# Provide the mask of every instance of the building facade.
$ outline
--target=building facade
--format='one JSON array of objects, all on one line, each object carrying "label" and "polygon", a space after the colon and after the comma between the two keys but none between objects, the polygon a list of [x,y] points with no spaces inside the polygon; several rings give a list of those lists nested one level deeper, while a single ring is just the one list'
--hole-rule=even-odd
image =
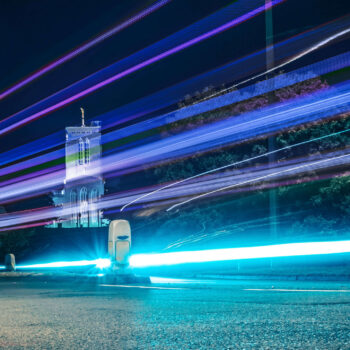
[{"label": "building facade", "polygon": [[86,126],[84,120],[84,112],[82,109],[82,125],[78,127],[66,127],[65,161],[66,173],[64,184],[64,188],[60,191],[53,192],[52,199],[56,207],[61,207],[63,215],[55,220],[49,227],[75,228],[88,227],[100,227],[108,225],[108,220],[104,219],[102,211],[99,207],[100,198],[104,195],[104,181],[101,175],[101,128],[99,122],[92,122],[91,126]]}]

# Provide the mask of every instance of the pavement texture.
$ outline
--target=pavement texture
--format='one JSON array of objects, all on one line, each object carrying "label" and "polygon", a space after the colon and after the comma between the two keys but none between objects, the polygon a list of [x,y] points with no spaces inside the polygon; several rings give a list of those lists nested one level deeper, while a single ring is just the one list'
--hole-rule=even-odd
[{"label": "pavement texture", "polygon": [[350,282],[274,281],[195,281],[153,279],[152,285],[121,285],[97,283],[38,281],[21,278],[9,280],[3,277],[0,282],[0,349],[191,349],[350,349]]}]

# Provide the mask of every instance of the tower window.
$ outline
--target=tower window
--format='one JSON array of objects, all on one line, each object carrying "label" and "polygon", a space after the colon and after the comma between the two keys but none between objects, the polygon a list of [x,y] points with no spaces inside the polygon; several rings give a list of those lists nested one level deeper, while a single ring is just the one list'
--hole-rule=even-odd
[{"label": "tower window", "polygon": [[92,203],[96,201],[97,199],[98,193],[96,188],[94,188],[91,190],[90,197],[90,202],[92,202]]},{"label": "tower window", "polygon": [[88,164],[90,163],[90,141],[87,137],[85,140],[85,163]]},{"label": "tower window", "polygon": [[83,187],[80,191],[80,220],[81,226],[85,227],[88,226],[88,209],[87,192],[87,188]]},{"label": "tower window", "polygon": [[71,191],[70,196],[71,207],[72,223],[75,227],[77,224],[77,193],[75,191]]},{"label": "tower window", "polygon": [[99,213],[95,202],[97,201],[98,197],[98,193],[96,188],[95,188],[91,190],[90,195],[90,224],[95,227],[98,226],[98,213]]},{"label": "tower window", "polygon": [[85,147],[84,143],[82,139],[79,139],[79,165],[85,164],[84,163],[85,151]]}]

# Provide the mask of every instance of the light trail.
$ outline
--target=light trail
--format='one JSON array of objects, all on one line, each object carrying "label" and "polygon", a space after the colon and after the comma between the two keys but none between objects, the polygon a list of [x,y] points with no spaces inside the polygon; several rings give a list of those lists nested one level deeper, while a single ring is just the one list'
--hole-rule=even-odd
[{"label": "light trail", "polygon": [[[136,124],[102,135],[103,144],[148,130],[163,126],[168,123],[174,122],[230,104],[242,101],[270,91],[274,87],[278,89],[347,67],[350,63],[350,53],[345,53],[275,77],[224,95],[213,98],[209,101],[201,102]],[[97,117],[103,121],[102,131],[112,126],[128,121],[175,102],[188,92],[196,90],[196,82],[213,80],[215,76],[222,75],[226,76],[231,74],[234,78],[232,70],[235,66],[232,62],[228,65],[171,87],[114,110]],[[64,142],[64,132],[60,132],[0,154],[0,165],[47,150],[52,147],[56,147]],[[30,167],[34,165],[64,157],[64,148],[50,153],[0,169],[0,176],[23,169],[25,166]],[[154,106],[155,101],[162,101],[162,105]],[[116,121],[116,114],[120,119]],[[169,101],[169,95],[173,96]]]},{"label": "light trail", "polygon": [[[263,110],[247,113],[238,118],[231,118],[174,136],[131,149],[103,158],[101,167],[94,167],[92,162],[91,168],[85,175],[93,176],[100,173],[100,169],[105,173],[117,170],[125,171],[141,164],[153,164],[174,157],[184,156],[195,152],[202,151],[226,144],[233,144],[243,140],[249,140],[287,128],[329,117],[349,110],[350,96],[347,83],[339,89],[327,91],[313,96],[267,108]],[[30,193],[38,193],[62,186],[66,171],[61,170],[54,173],[23,181],[20,187],[17,183],[3,187],[0,196],[0,202],[7,201],[11,198],[19,198]]]},{"label": "light trail", "polygon": [[[283,177],[298,176],[306,172],[324,171],[336,167],[343,166],[350,163],[350,153],[348,148],[346,156],[343,149],[324,156],[317,154],[309,159],[302,158],[286,161],[282,163],[277,163],[280,172],[277,175],[274,168],[270,168],[268,164],[263,166],[243,169],[245,171],[232,171],[221,174],[193,183],[186,184],[174,189],[168,189],[157,194],[156,198],[153,198],[147,202],[155,203],[152,207],[164,206],[176,202],[179,198],[200,193],[213,189],[222,188],[226,183],[230,184],[234,183],[241,188],[248,179],[251,183],[259,183],[260,178],[266,178],[266,175],[272,174],[275,181],[283,179]],[[36,222],[44,220],[60,218],[70,218],[73,211],[79,212],[79,204],[76,206],[52,207],[35,210],[10,213],[0,215],[0,227],[5,227],[4,230],[8,230],[15,226],[30,222]],[[134,190],[123,193],[118,193],[104,197],[102,200],[96,203],[96,209],[107,209],[121,206],[133,199],[139,197],[139,190]],[[284,185],[288,185],[294,183],[290,181]],[[302,166],[295,166],[301,162]],[[314,162],[315,156],[318,160]]]},{"label": "light trail", "polygon": [[[242,260],[252,259],[282,257],[321,255],[350,253],[350,241],[309,242],[305,243],[293,243],[263,246],[253,247],[233,248],[193,251],[152,254],[140,254],[132,255],[129,259],[130,266],[134,268],[139,268],[157,266],[163,266],[193,263]],[[64,261],[26,265],[16,265],[17,270],[26,269],[32,270],[37,269],[76,267],[93,266],[101,270],[111,267],[111,259],[103,258],[93,260]],[[0,266],[0,269],[5,269],[5,266]]]},{"label": "light trail", "polygon": [[273,151],[263,153],[263,154],[259,155],[239,161],[235,162],[200,173],[190,177],[180,180],[159,188],[151,192],[145,194],[131,201],[123,206],[120,211],[122,211],[132,204],[146,197],[148,197],[158,192],[163,190],[197,178],[206,175],[235,166],[236,166],[269,156],[269,155],[278,153],[288,149],[291,149],[303,145],[313,142],[319,141],[323,139],[339,135],[350,131],[350,128],[345,130],[326,135],[320,137],[305,141],[301,142],[277,149]]},{"label": "light trail", "polygon": [[294,243],[273,245],[253,247],[233,248],[193,251],[188,251],[167,253],[151,254],[140,254],[132,255],[129,259],[130,266],[136,268],[175,265],[193,263],[199,263],[225,261],[244,260],[251,259],[298,256],[321,255],[337,254],[342,253],[350,253],[350,240],[344,241],[313,242],[301,243]]},{"label": "light trail", "polygon": [[[221,239],[226,236],[234,236],[235,234],[239,234],[246,230],[255,231],[259,229],[268,227],[270,218],[267,217],[257,219],[243,222],[241,221],[236,224],[226,225],[215,230],[211,231],[204,232],[204,228],[201,232],[194,234],[186,235],[186,238],[180,238],[168,244],[163,250],[178,250],[178,248],[186,245],[190,245],[195,243],[207,241],[216,241],[218,237]],[[288,214],[278,215],[278,222],[279,224],[291,222],[290,221],[281,219],[282,216],[287,217],[291,215],[289,212]],[[274,218],[277,219],[277,217]]]},{"label": "light trail", "polygon": [[[197,113],[201,113],[208,109],[210,101],[205,101],[208,102],[208,106],[200,106],[201,103],[158,117],[154,121],[140,123],[140,125],[135,125],[110,133],[103,135],[103,143],[111,141],[114,139],[119,138],[125,133],[131,135],[138,132],[142,129],[146,130],[152,127],[156,127],[164,124],[164,120],[175,121],[188,117]],[[306,76],[299,77],[296,79],[292,76],[294,73],[299,74],[305,74],[307,69],[312,69],[313,73],[306,74],[308,78],[314,74],[324,74],[330,71],[348,66],[349,62],[349,54],[347,53],[332,58],[295,71],[287,75],[280,76],[273,78],[274,84],[278,87],[282,87],[294,82],[305,79]],[[52,160],[64,157],[64,148],[39,157],[25,161],[22,163],[9,166],[0,170],[0,176],[9,174],[11,172],[20,171],[27,167],[31,167]],[[271,85],[264,82],[259,83],[252,86],[255,86],[255,90],[251,87],[245,88],[238,92],[237,91],[223,96],[219,96],[217,100],[213,99],[213,106],[210,108],[217,108],[218,106],[225,105],[225,97],[227,97],[227,101],[231,99],[234,101],[241,99],[240,94],[241,91],[243,96],[246,92],[251,96],[258,91],[264,92],[266,87]],[[2,159],[6,159],[4,152],[0,158]],[[25,155],[24,149],[21,149],[21,155]],[[10,154],[8,159],[12,159],[13,153]],[[63,132],[61,139],[64,139]],[[13,180],[17,182],[21,179]],[[52,168],[48,170],[52,172]],[[28,147],[26,144],[26,150]]]},{"label": "light trail", "polygon": [[349,33],[350,33],[350,28],[341,31],[323,40],[297,55],[283,63],[272,68],[252,78],[246,80],[237,84],[233,87],[237,87],[250,81],[254,79],[256,79],[265,75],[273,72],[278,69],[282,68],[288,64],[289,64],[322,47],[326,45],[332,41],[334,41],[340,37],[344,36]]},{"label": "light trail", "polygon": [[[264,5],[252,10],[209,31],[169,49],[158,54],[118,73],[94,85],[58,102],[35,113],[21,120],[1,129],[0,132],[0,136],[5,134],[26,124],[58,109],[95,91],[118,80],[144,68],[152,64],[192,46],[215,36],[244,22],[258,15],[268,9],[287,0],[274,0],[267,6]],[[11,119],[17,115],[13,115],[0,122],[0,124]],[[25,111],[34,106],[31,106],[24,110]],[[238,3],[234,3],[235,6]]]},{"label": "light trail", "polygon": [[218,95],[237,88],[238,87],[245,84],[264,76],[284,67],[289,64],[317,50],[325,46],[331,42],[350,33],[350,27],[329,36],[308,48],[304,50],[300,53],[296,55],[282,63],[275,66],[270,69],[256,75],[250,78],[244,80],[226,89],[223,89],[201,100],[204,101],[212,98]]},{"label": "light trail", "polygon": [[[19,229],[24,229],[29,228],[42,226],[52,224],[52,219],[48,221],[41,221],[39,222],[26,224],[22,225],[12,226],[12,229],[16,230]],[[0,230],[0,232],[5,232],[9,230],[9,228],[5,228],[1,227]]]},{"label": "light trail", "polygon": [[53,268],[73,267],[94,266],[100,269],[108,268],[111,264],[111,263],[110,259],[98,258],[100,259],[91,260],[69,261],[63,261],[47,263],[34,264],[30,265],[19,265],[15,267],[18,269],[32,269]]},{"label": "light trail", "polygon": [[[231,185],[227,186],[211,191],[202,194],[186,200],[180,203],[173,205],[166,210],[169,211],[183,205],[193,201],[215,193],[236,187],[237,187],[255,182],[268,179],[278,175],[284,174],[293,171],[298,170],[312,166],[321,164],[331,161],[328,159],[322,159],[324,160],[317,161],[310,164],[306,164],[293,167],[289,169],[286,169],[269,174],[261,176],[255,178]],[[346,157],[350,157],[349,153],[336,157],[332,158],[332,160],[339,160]]]},{"label": "light trail", "polygon": [[182,290],[185,288],[173,287],[156,287],[152,286],[134,285],[120,285],[112,284],[114,285],[104,284],[100,284],[100,286],[105,287],[125,288],[141,289],[145,289],[162,290]]},{"label": "light trail", "polygon": [[120,32],[131,25],[139,21],[162,7],[167,4],[173,0],[160,0],[151,6],[147,8],[130,18],[125,21],[84,44],[77,48],[71,51],[67,54],[62,56],[58,59],[41,68],[24,79],[17,83],[13,85],[9,88],[1,93],[0,94],[0,101],[11,94],[27,85],[31,82],[37,79],[45,74],[61,65],[84,52],[96,45],[116,34]]},{"label": "light trail", "polygon": [[[64,150],[60,150],[55,152],[48,155],[43,155],[38,158],[25,161],[25,163],[17,164],[14,165],[9,168],[0,169],[0,176],[5,175],[10,172],[18,171],[23,169],[25,165],[29,166],[33,166],[41,163],[45,161],[49,161],[57,158],[54,157],[64,157]],[[103,136],[103,143],[110,142],[116,139],[127,136],[131,135],[136,132],[139,132],[140,126],[143,130],[148,128],[146,127],[153,123],[150,121],[145,122],[140,125],[134,125],[111,133]],[[177,120],[193,115],[195,112],[191,110],[185,111],[180,110],[180,115]],[[163,121],[164,123],[164,118],[167,118],[167,115],[156,118],[159,124],[151,126],[153,127],[160,126]],[[214,107],[217,107],[216,103]],[[200,112],[197,110],[196,112]]]}]

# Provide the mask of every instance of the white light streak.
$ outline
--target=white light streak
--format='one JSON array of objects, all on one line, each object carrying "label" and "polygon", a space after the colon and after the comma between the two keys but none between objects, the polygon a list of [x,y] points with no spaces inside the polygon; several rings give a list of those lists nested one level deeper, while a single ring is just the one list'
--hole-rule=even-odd
[{"label": "white light streak", "polygon": [[100,286],[105,287],[109,287],[126,288],[130,288],[147,289],[165,290],[181,290],[185,288],[171,287],[160,287],[136,285],[114,285],[104,284],[100,284]]},{"label": "white light streak", "polygon": [[277,70],[289,64],[320,48],[324,46],[330,42],[340,37],[350,33],[350,28],[341,31],[324,39],[286,61],[276,66],[272,67],[272,68],[250,78],[240,82],[228,88],[219,91],[197,102],[198,103],[212,98],[218,95],[226,92],[236,88],[240,86],[258,78],[264,76]]},{"label": "white light streak", "polygon": [[91,266],[95,265],[97,268],[101,269],[109,267],[111,265],[111,261],[109,259],[105,259],[99,258],[100,259],[91,260],[69,261],[63,261],[47,263],[28,265],[18,265],[17,268],[20,269],[26,269],[47,268],[55,268],[72,267],[87,266]]},{"label": "white light streak", "polygon": [[345,241],[312,242],[302,243],[294,243],[254,247],[234,248],[207,250],[151,254],[142,254],[132,255],[129,260],[130,266],[135,268],[142,267],[163,266],[190,263],[197,263],[223,261],[241,260],[250,259],[264,258],[283,257],[342,253],[350,253],[350,240]]},{"label": "white light streak", "polygon": [[275,172],[244,181],[227,186],[216,189],[191,198],[184,201],[176,204],[168,208],[167,211],[169,211],[175,208],[183,205],[195,200],[218,192],[248,184],[274,177],[275,176],[298,170],[320,164],[341,159],[350,156],[349,154],[339,156],[328,159],[325,159],[314,162],[301,165],[297,166],[287,169]]},{"label": "white light streak", "polygon": [[211,173],[215,172],[246,163],[280,152],[313,142],[321,140],[330,137],[334,136],[350,131],[350,129],[344,130],[308,140],[291,145],[280,148],[276,150],[270,151],[250,158],[235,162],[203,172],[195,175],[169,184],[161,187],[155,190],[142,195],[129,202],[122,207],[120,211],[122,212],[123,210],[132,204],[144,198],[152,195],[160,191],[177,185]]}]

